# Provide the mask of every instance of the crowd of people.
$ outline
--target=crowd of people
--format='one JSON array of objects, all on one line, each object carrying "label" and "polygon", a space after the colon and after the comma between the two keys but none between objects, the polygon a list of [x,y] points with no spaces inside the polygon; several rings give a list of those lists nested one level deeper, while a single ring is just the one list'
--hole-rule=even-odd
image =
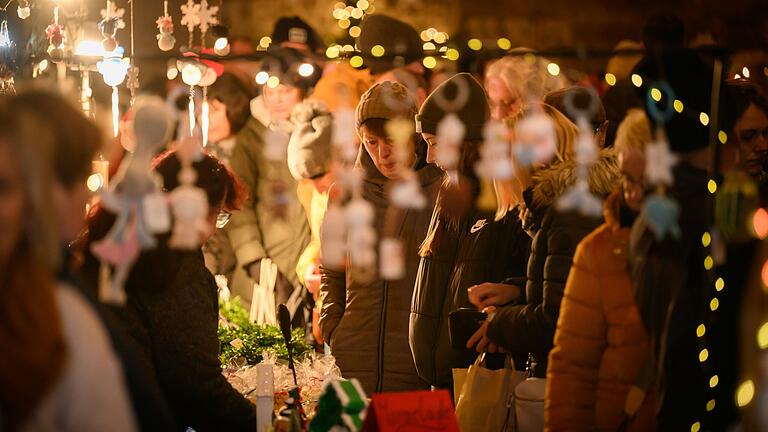
[{"label": "crowd of people", "polygon": [[[753,324],[766,319],[760,274],[766,249],[754,234],[741,235],[768,198],[768,102],[764,89],[747,79],[722,79],[720,59],[685,47],[682,21],[664,14],[648,20],[640,42],[622,42],[617,48],[645,50],[617,56],[607,65],[616,84],[596,90],[547,70],[548,61],[523,47],[481,66],[484,73],[456,73],[433,81],[417,56],[373,57],[366,69],[354,69],[346,62],[319,64],[315,55],[322,48],[316,32],[298,17],[280,19],[258,71],[280,77],[277,85],[229,68],[207,90],[208,128],[205,155],[193,163],[196,184],[207,196],[207,238],[200,250],[177,251],[168,234],[158,235],[156,248],[141,251],[125,281],[126,303],[108,307],[97,300],[105,269],[92,250],[110,233],[117,216],[93,200],[85,184],[104,138],[97,126],[63,96],[33,87],[0,98],[0,430],[256,430],[256,407],[227,383],[219,360],[217,275],[225,275],[229,289],[252,314],[268,321],[278,303],[287,305],[294,328],[302,328],[318,353],[331,353],[345,378],[357,378],[366,393],[443,389],[458,393],[454,371],[474,365],[481,353],[489,370],[513,366],[545,381],[544,422],[545,430],[726,430],[740,424],[747,431],[768,427],[760,382],[768,378],[755,357]],[[364,52],[379,44],[388,52],[422,50],[418,31],[394,18],[377,14],[363,20],[357,48]],[[167,193],[182,187],[183,152],[170,141],[151,166]],[[483,172],[491,125],[503,127],[509,173]],[[602,203],[602,212],[586,212],[560,204],[579,184]],[[456,328],[457,311],[480,318],[462,340]],[[755,395],[745,403],[735,396],[742,380],[749,378]],[[336,144],[345,133],[355,140],[354,154],[344,156]],[[382,276],[380,269],[396,261],[402,264],[398,277]],[[369,243],[380,255],[371,269],[363,245]],[[392,198],[407,183],[413,205]],[[584,164],[584,140],[595,145],[591,163]],[[717,130],[699,116],[717,109]],[[671,159],[677,160],[660,184],[658,171]],[[390,240],[399,246],[394,254],[378,246]],[[337,243],[340,220],[351,227]],[[368,223],[371,229],[358,236],[350,229]],[[132,157],[123,151],[113,165]]]}]

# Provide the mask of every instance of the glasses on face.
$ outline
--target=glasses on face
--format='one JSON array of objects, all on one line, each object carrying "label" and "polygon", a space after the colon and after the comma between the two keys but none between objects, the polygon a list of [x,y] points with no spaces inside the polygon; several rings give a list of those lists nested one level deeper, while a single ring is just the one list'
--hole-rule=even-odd
[{"label": "glasses on face", "polygon": [[750,142],[760,137],[764,139],[768,139],[768,128],[760,130],[752,129],[748,129],[739,131],[739,136],[741,141],[746,142]]},{"label": "glasses on face", "polygon": [[230,220],[232,215],[231,214],[231,213],[225,211],[221,211],[217,216],[216,221],[216,228],[221,229],[225,227]]}]

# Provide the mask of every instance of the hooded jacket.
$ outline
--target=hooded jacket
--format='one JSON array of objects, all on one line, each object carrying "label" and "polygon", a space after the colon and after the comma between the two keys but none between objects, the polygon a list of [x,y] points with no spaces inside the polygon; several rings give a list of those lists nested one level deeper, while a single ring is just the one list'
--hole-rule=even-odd
[{"label": "hooded jacket", "polygon": [[[408,342],[408,314],[419,262],[418,249],[425,237],[442,175],[442,171],[434,165],[424,163],[426,151],[420,151],[415,167],[422,193],[427,197],[427,206],[421,210],[400,209],[392,206],[386,193],[389,180],[378,171],[364,146],[360,146],[356,168],[363,173],[362,197],[373,205],[375,212],[374,227],[380,240],[383,236],[385,224],[389,233],[391,221],[397,221],[394,227],[402,244],[406,270],[404,279],[389,281],[375,276],[371,282],[361,282],[352,269],[335,269],[321,266],[321,279],[320,298],[322,305],[320,324],[324,340],[329,344],[344,377],[357,378],[368,395],[378,392],[425,389],[429,386],[417,375]],[[427,145],[420,141],[419,146]]]},{"label": "hooded jacket", "polygon": [[[552,346],[562,298],[575,250],[579,242],[603,222],[602,216],[592,217],[573,211],[558,211],[554,206],[557,200],[576,180],[576,161],[569,160],[560,162],[539,171],[533,178],[534,185],[524,192],[527,209],[523,225],[533,236],[527,268],[527,278],[525,292],[517,305],[499,308],[489,323],[487,335],[491,341],[510,352],[532,354],[534,375],[545,377],[547,356]],[[612,150],[603,150],[594,165],[590,168],[588,181],[591,192],[605,198],[615,187],[618,177],[618,167]]]},{"label": "hooded jacket", "polygon": [[[639,372],[648,354],[649,342],[636,305],[627,267],[627,253],[631,224],[621,224],[619,216],[620,194],[618,190],[607,200],[604,211],[606,223],[583,239],[577,248],[566,285],[554,340],[554,346],[549,356],[545,410],[546,429],[553,431],[580,430],[595,430],[615,431],[624,418],[624,407],[630,387],[636,383]],[[655,411],[652,397],[647,397],[631,424],[630,431],[654,430]]]},{"label": "hooded jacket", "polygon": [[[248,265],[264,258],[270,258],[276,265],[279,271],[290,283],[294,288],[300,286],[296,270],[296,266],[300,257],[310,240],[310,232],[306,214],[296,195],[297,183],[291,175],[286,160],[270,160],[265,157],[265,144],[264,137],[268,130],[266,126],[255,118],[251,118],[237,136],[237,140],[230,162],[233,171],[242,179],[249,193],[249,197],[241,210],[233,213],[230,221],[225,228],[237,259],[238,266],[234,278],[233,287],[244,286],[238,281],[246,276],[245,270]],[[249,288],[242,292],[235,292],[248,308],[252,295]],[[252,284],[243,284],[248,288]]]},{"label": "hooded jacket", "polygon": [[494,222],[494,215],[475,211],[468,214],[459,221],[456,228],[448,227],[447,221],[441,217],[436,208],[433,218],[441,235],[436,252],[421,259],[411,307],[410,322],[410,342],[419,375],[435,387],[451,388],[453,368],[467,368],[475,359],[477,354],[474,350],[453,348],[449,336],[449,313],[462,308],[475,308],[469,301],[467,289],[472,286],[486,282],[501,283],[513,283],[509,279],[517,277],[517,285],[524,279],[525,265],[530,247],[530,238],[521,228],[517,210],[511,211],[501,220]]}]

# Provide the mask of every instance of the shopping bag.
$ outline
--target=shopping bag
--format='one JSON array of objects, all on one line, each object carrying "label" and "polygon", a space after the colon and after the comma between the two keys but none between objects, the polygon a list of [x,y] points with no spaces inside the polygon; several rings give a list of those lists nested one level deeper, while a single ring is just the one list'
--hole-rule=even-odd
[{"label": "shopping bag", "polygon": [[454,406],[458,406],[458,400],[468,372],[468,368],[452,368],[453,384]]},{"label": "shopping bag", "polygon": [[514,390],[514,401],[517,432],[540,432],[544,430],[544,404],[546,384],[546,380],[542,378],[528,378],[519,383]]},{"label": "shopping bag", "polygon": [[516,371],[511,357],[507,356],[504,368],[497,370],[490,370],[484,367],[485,354],[481,354],[469,368],[457,402],[456,413],[462,432],[503,432],[515,430],[514,418],[514,388],[527,377],[527,373],[520,371]]}]

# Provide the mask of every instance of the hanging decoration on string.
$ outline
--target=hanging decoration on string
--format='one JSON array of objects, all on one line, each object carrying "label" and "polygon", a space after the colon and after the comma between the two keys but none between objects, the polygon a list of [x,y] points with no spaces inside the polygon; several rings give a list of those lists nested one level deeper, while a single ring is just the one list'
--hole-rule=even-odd
[{"label": "hanging decoration on string", "polygon": [[121,304],[125,301],[124,284],[136,259],[141,251],[156,247],[155,234],[166,232],[170,229],[171,223],[166,200],[160,189],[161,179],[151,168],[151,161],[157,153],[166,143],[172,131],[172,117],[162,99],[157,96],[137,99],[132,125],[132,133],[135,138],[135,149],[131,156],[121,165],[109,190],[100,189],[101,201],[105,208],[117,215],[117,219],[104,239],[93,244],[92,250],[102,263],[100,275],[100,298],[106,302]]},{"label": "hanging decoration on string", "polygon": [[103,36],[102,45],[105,53],[110,53],[116,50],[118,44],[116,40],[116,30],[125,28],[125,23],[122,17],[126,11],[121,8],[118,9],[113,1],[107,0],[106,8],[101,10],[102,21],[99,22],[98,27]]},{"label": "hanging decoration on string", "polygon": [[193,43],[194,31],[197,26],[200,25],[200,4],[196,4],[194,0],[187,0],[186,4],[181,5],[180,9],[182,15],[181,24],[187,28],[189,34],[188,47],[192,47]]},{"label": "hanging decoration on string", "polygon": [[65,40],[64,26],[59,23],[59,13],[60,9],[57,5],[54,9],[54,22],[46,28],[46,36],[49,42],[49,46],[47,51],[52,62],[59,63],[64,60],[64,55],[63,48]]},{"label": "hanging decoration on string", "polygon": [[135,0],[129,0],[130,8],[130,18],[131,22],[130,35],[131,50],[130,63],[130,68],[128,72],[127,81],[126,85],[130,92],[131,96],[130,103],[132,107],[135,102],[137,92],[140,87],[139,74],[139,67],[135,65],[135,56],[136,58],[135,50],[136,46],[135,41],[135,35],[134,4]]},{"label": "hanging decoration on string", "polygon": [[193,167],[193,163],[201,158],[203,154],[199,141],[190,136],[180,142],[176,153],[181,163],[182,168],[178,176],[180,186],[174,189],[170,194],[171,205],[174,218],[174,223],[171,237],[169,241],[170,247],[180,250],[198,250],[209,236],[211,228],[206,221],[209,207],[205,191],[195,185],[197,178],[197,173]]},{"label": "hanging decoration on string", "polygon": [[15,93],[14,80],[14,75],[16,68],[16,56],[17,54],[16,45],[11,39],[7,24],[7,20],[3,19],[0,23],[0,94],[11,93]]},{"label": "hanging decoration on string", "polygon": [[589,188],[589,171],[598,158],[598,150],[593,131],[588,120],[598,108],[600,101],[599,97],[593,89],[582,87],[590,97],[590,105],[584,109],[577,108],[574,101],[576,92],[566,92],[564,100],[566,110],[577,119],[577,125],[579,130],[575,144],[576,178],[575,184],[558,199],[557,206],[558,210],[575,210],[586,216],[599,217],[602,212],[602,200],[591,192]]},{"label": "hanging decoration on string", "polygon": [[172,50],[175,45],[176,41],[175,37],[173,36],[174,26],[172,17],[168,14],[168,0],[164,0],[164,14],[158,18],[156,22],[159,33],[156,37],[158,42],[159,49],[166,52]]},{"label": "hanging decoration on string", "polygon": [[483,128],[484,142],[480,148],[480,158],[475,167],[475,172],[480,180],[481,191],[477,201],[477,207],[482,211],[495,212],[498,207],[496,192],[493,181],[505,182],[511,180],[513,173],[512,163],[510,156],[509,130],[503,122],[491,121]]}]

